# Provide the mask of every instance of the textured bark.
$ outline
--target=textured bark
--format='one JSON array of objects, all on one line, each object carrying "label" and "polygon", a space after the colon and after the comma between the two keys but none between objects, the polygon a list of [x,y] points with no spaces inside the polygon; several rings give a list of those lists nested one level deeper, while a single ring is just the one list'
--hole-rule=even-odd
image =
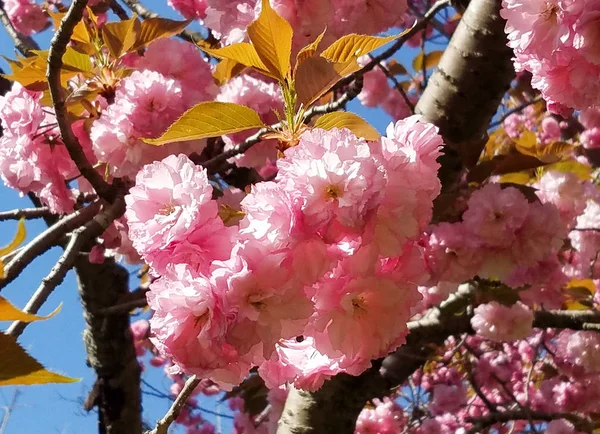
[{"label": "textured bark", "polygon": [[[499,15],[501,0],[472,0],[450,42],[416,109],[428,121],[439,127],[446,144],[445,154],[441,159],[442,166],[440,177],[444,186],[453,184],[457,174],[464,166],[469,167],[475,163],[486,141],[489,123],[495,112],[514,75],[511,59],[512,53],[506,46],[503,21]],[[470,330],[467,315],[457,317],[444,315],[430,323],[413,329],[407,340],[407,344],[383,361],[383,370],[376,366],[358,377],[338,375],[324,385],[319,391],[312,393],[291,389],[278,428],[277,434],[352,434],[357,416],[368,399],[386,394],[392,386],[403,382],[423,364],[432,351],[430,344],[440,343],[448,336]]]},{"label": "textured bark", "polygon": [[440,177],[444,186],[451,185],[462,166],[471,167],[475,164],[487,140],[487,128],[514,76],[514,70],[511,59],[513,52],[506,44],[507,40],[504,31],[505,22],[499,15],[502,0],[472,0],[466,10],[437,68],[416,107],[416,112],[423,115],[426,120],[438,126],[446,144],[445,153],[441,160],[442,166]]},{"label": "textured bark", "polygon": [[95,371],[97,379],[86,405],[88,409],[98,407],[98,433],[103,434],[142,434],[141,409],[140,369],[136,358],[130,326],[128,312],[108,316],[98,313],[102,310],[115,305],[122,296],[128,293],[128,271],[108,259],[102,264],[91,264],[85,256],[80,256],[75,266],[79,290],[83,305],[86,328],[83,335],[88,357],[88,363]]}]

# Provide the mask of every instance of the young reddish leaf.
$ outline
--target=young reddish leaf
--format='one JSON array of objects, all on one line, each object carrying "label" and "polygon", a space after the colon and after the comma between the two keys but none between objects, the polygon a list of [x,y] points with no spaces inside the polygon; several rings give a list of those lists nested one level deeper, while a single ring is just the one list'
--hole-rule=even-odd
[{"label": "young reddish leaf", "polygon": [[254,46],[248,43],[237,43],[225,47],[213,49],[201,46],[199,48],[214,57],[221,59],[229,59],[237,62],[247,67],[251,67],[265,75],[275,78],[278,78],[268,71],[266,66],[259,56]]},{"label": "young reddish leaf", "polygon": [[109,51],[113,57],[118,58],[129,51],[134,45],[140,36],[141,24],[136,15],[134,14],[130,19],[122,21],[107,23],[102,27],[102,32],[103,40]]},{"label": "young reddish leaf", "polygon": [[[88,31],[84,21],[82,20],[76,24],[71,37],[71,41],[76,41],[85,45],[91,45],[91,39]],[[47,10],[47,12],[50,16],[53,22],[55,30],[59,28],[62,20],[66,14],[65,12],[54,12],[51,10]]]},{"label": "young reddish leaf", "polygon": [[17,321],[30,322],[48,319],[54,316],[60,311],[62,304],[56,309],[51,313],[47,316],[40,316],[32,314],[27,313],[20,310],[10,303],[9,301],[2,297],[0,297],[0,321]]},{"label": "young reddish leaf", "polygon": [[333,112],[322,115],[315,123],[313,127],[328,130],[335,128],[346,128],[353,132],[357,137],[361,137],[367,140],[378,140],[380,136],[376,129],[361,117],[353,113],[345,112]]},{"label": "young reddish leaf", "polygon": [[425,69],[429,69],[437,66],[444,52],[442,51],[434,51],[425,55],[421,51],[413,60],[412,66],[415,71],[421,71],[423,68],[423,61],[424,63]]},{"label": "young reddish leaf", "polygon": [[408,72],[404,66],[396,61],[396,60],[393,59],[388,63],[387,68],[391,75],[408,75]]},{"label": "young reddish leaf", "polygon": [[15,385],[27,385],[53,383],[71,383],[80,381],[80,379],[71,378],[46,370],[38,361],[33,358],[17,343],[15,338],[0,332],[0,386]]},{"label": "young reddish leaf", "polygon": [[250,108],[232,103],[218,102],[203,102],[196,105],[187,111],[178,119],[158,138],[146,138],[142,140],[146,143],[159,146],[168,143],[219,136],[264,126],[258,114]]},{"label": "young reddish leaf", "polygon": [[217,64],[213,73],[213,77],[219,85],[222,85],[232,78],[236,76],[242,72],[246,67],[246,66],[234,60],[230,59],[223,59]]},{"label": "young reddish leaf", "polygon": [[333,43],[321,53],[321,56],[330,61],[336,63],[346,63],[352,60],[357,60],[360,56],[365,55],[382,46],[400,37],[402,35],[395,35],[384,37],[379,37],[355,34],[351,34],[342,37]]},{"label": "young reddish leaf", "polygon": [[144,48],[152,42],[159,39],[170,37],[179,33],[190,24],[192,20],[178,21],[158,17],[145,19],[141,24],[138,37],[133,46],[128,51],[137,51]]},{"label": "young reddish leaf", "polygon": [[262,0],[262,9],[259,17],[248,26],[247,33],[259,56],[272,74],[282,81],[289,75],[290,69],[290,61],[293,32],[292,28],[289,23],[275,12],[271,6],[269,0]]},{"label": "young reddish leaf", "polygon": [[324,94],[343,77],[352,73],[360,69],[360,65],[353,59],[344,64],[340,63],[334,63],[327,61],[324,57],[315,56],[307,59],[298,66],[295,76],[295,87],[299,101],[307,107]]},{"label": "young reddish leaf", "polygon": [[297,55],[296,58],[295,70],[297,69],[298,65],[315,54],[321,41],[325,34],[326,28],[313,42],[307,45],[300,50]]}]

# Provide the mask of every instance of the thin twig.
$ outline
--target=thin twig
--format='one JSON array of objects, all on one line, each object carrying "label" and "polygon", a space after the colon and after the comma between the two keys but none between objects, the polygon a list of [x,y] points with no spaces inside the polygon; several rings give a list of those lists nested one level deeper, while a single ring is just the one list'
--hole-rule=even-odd
[{"label": "thin twig", "polygon": [[387,50],[376,56],[369,62],[359,70],[339,81],[334,87],[335,90],[346,86],[358,76],[362,76],[367,72],[373,69],[382,61],[391,57],[413,36],[424,28],[428,23],[437,13],[450,5],[450,0],[438,0],[423,16],[422,18],[415,23],[413,27],[408,30],[401,36]]},{"label": "thin twig", "polygon": [[[416,113],[415,112],[415,106],[409,98],[406,92],[402,86],[389,70],[388,68],[381,63],[380,62],[377,66],[383,71],[387,78],[391,80],[395,88],[400,94],[407,105],[410,109],[412,114]],[[373,58],[370,54],[369,57]]]},{"label": "thin twig", "polygon": [[11,38],[16,48],[19,52],[25,56],[28,56],[32,50],[39,50],[40,48],[36,42],[30,37],[22,34],[16,30],[9,18],[4,7],[4,2],[0,0],[0,20],[8,34]]},{"label": "thin twig", "polygon": [[[122,215],[124,208],[124,199],[118,198],[115,202],[106,208],[83,226],[75,230],[72,235],[70,240],[63,253],[48,275],[44,278],[34,294],[25,307],[24,312],[33,314],[37,313],[57,286],[61,284],[69,270],[74,266],[77,256],[88,241],[102,234],[114,220]],[[6,333],[18,338],[28,324],[25,322],[16,321],[11,324]]]},{"label": "thin twig", "polygon": [[40,208],[29,208],[17,209],[9,211],[0,212],[0,221],[13,220],[18,220],[22,218],[27,219],[25,220],[42,218],[48,216],[52,214],[48,207],[42,207]]},{"label": "thin twig", "polygon": [[158,420],[156,427],[152,431],[148,431],[147,434],[167,434],[170,426],[177,418],[191,395],[200,382],[200,379],[194,375],[188,378],[181,391],[175,400],[167,413],[162,419]]},{"label": "thin twig", "polygon": [[62,219],[37,236],[29,243],[6,265],[4,278],[0,280],[0,290],[14,280],[22,271],[27,266],[38,256],[44,253],[51,247],[57,244],[63,236],[79,227],[92,219],[99,209],[99,203],[94,203],[85,208],[78,210]]},{"label": "thin twig", "polygon": [[70,41],[74,28],[82,19],[88,0],[74,0],[61,22],[50,44],[48,55],[47,80],[57,121],[63,141],[70,156],[82,174],[94,188],[99,196],[109,201],[113,200],[115,196],[115,189],[106,182],[87,159],[77,138],[72,131],[66,108],[66,100],[64,91],[62,87],[60,74],[63,64],[62,58],[66,51],[67,45]]}]

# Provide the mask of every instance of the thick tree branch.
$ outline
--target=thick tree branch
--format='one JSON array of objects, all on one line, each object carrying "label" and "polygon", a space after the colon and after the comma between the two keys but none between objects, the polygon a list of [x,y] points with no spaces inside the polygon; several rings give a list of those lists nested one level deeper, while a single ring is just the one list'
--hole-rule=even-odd
[{"label": "thick tree branch", "polygon": [[[136,358],[131,331],[128,312],[107,316],[97,313],[115,304],[128,293],[128,283],[129,273],[111,259],[107,259],[101,264],[91,264],[86,255],[77,255],[75,263],[79,291],[84,309],[84,316],[86,323],[84,338],[89,364],[95,371],[97,379],[88,401],[89,407],[97,406],[98,410],[98,426],[100,434],[142,434],[141,406],[140,368]],[[102,216],[99,223],[106,227],[115,219],[123,214],[125,207],[123,197],[118,197]]]},{"label": "thick tree branch", "polygon": [[416,112],[423,115],[426,120],[436,125],[440,130],[446,144],[445,153],[441,160],[440,178],[444,187],[453,184],[459,171],[465,165],[468,169],[475,164],[487,140],[487,129],[514,75],[514,70],[511,59],[512,51],[508,46],[504,30],[505,21],[498,16],[502,0],[472,0],[464,14],[437,68],[416,107]]},{"label": "thick tree branch", "polygon": [[170,426],[175,421],[186,404],[186,403],[200,382],[200,379],[193,375],[187,379],[181,391],[173,403],[166,415],[162,419],[158,420],[156,427],[151,431],[147,431],[147,434],[167,434]]},{"label": "thick tree branch", "polygon": [[31,50],[38,50],[40,49],[38,45],[31,37],[23,35],[16,30],[9,18],[4,7],[4,2],[0,0],[0,20],[8,34],[11,38],[16,48],[19,52],[25,56],[29,55]]},{"label": "thick tree branch", "polygon": [[110,202],[115,198],[115,189],[107,183],[88,161],[78,140],[71,129],[71,125],[66,108],[66,102],[65,93],[62,87],[60,74],[63,64],[62,59],[75,27],[82,18],[88,0],[73,0],[71,5],[51,41],[48,56],[47,79],[57,122],[60,130],[62,139],[71,158],[75,163],[83,176],[87,179],[97,192],[99,196]]}]

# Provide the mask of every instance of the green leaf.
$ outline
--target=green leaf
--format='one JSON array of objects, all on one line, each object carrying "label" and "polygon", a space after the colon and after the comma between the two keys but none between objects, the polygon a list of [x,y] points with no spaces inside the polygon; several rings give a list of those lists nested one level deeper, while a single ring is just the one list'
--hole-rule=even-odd
[{"label": "green leaf", "polygon": [[290,72],[290,61],[293,32],[292,28],[289,23],[275,12],[271,6],[269,0],[262,0],[262,9],[258,19],[252,22],[247,28],[247,33],[255,48],[258,55],[267,67],[267,69],[281,81],[288,77]]},{"label": "green leaf", "polygon": [[60,311],[62,304],[50,314],[47,316],[39,316],[21,311],[4,298],[0,296],[0,321],[17,321],[30,322],[49,319],[55,315]]},{"label": "green leaf", "polygon": [[352,60],[357,60],[360,56],[365,55],[382,46],[398,38],[401,35],[395,35],[384,37],[379,37],[354,34],[350,34],[342,37],[333,43],[321,53],[321,56],[330,61],[336,63],[346,63]]},{"label": "green leaf", "polygon": [[15,338],[0,332],[0,386],[15,385],[27,385],[53,383],[69,383],[81,381],[79,379],[71,378],[46,370],[38,361],[33,358],[17,343]]},{"label": "green leaf", "polygon": [[159,146],[168,143],[214,137],[264,126],[257,112],[247,107],[231,103],[213,102],[199,103],[187,111],[178,119],[158,138],[149,138],[141,139],[146,143]]},{"label": "green leaf", "polygon": [[442,51],[434,51],[427,54],[421,52],[414,58],[412,63],[413,69],[418,72],[422,70],[424,64],[425,69],[429,69],[433,67],[437,66],[444,52]]},{"label": "green leaf", "polygon": [[136,15],[134,14],[130,19],[122,21],[107,23],[102,27],[102,32],[103,40],[109,51],[113,57],[118,58],[129,51],[135,44],[139,37],[141,28],[141,24]]},{"label": "green leaf", "polygon": [[184,28],[190,24],[192,20],[180,21],[172,20],[164,18],[156,17],[154,18],[149,18],[142,21],[137,39],[129,51],[137,51],[144,48],[152,42],[156,40],[170,37],[180,33]]},{"label": "green leaf", "polygon": [[314,127],[329,130],[336,128],[346,128],[353,132],[357,137],[361,137],[367,140],[378,140],[380,136],[376,129],[373,127],[361,117],[353,113],[345,112],[332,112],[322,116],[315,122]]}]

